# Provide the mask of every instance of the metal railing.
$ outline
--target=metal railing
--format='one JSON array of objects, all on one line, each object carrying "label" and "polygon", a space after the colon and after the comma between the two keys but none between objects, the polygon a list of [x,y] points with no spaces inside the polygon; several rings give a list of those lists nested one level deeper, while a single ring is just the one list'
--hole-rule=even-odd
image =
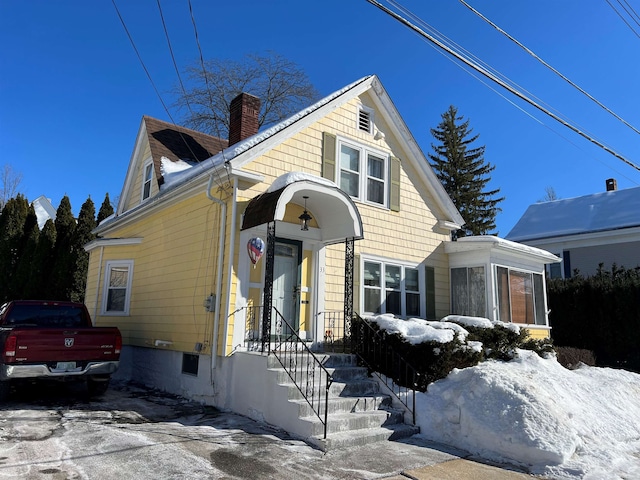
[{"label": "metal railing", "polygon": [[[263,307],[259,306],[245,307],[246,341],[247,349],[253,351],[266,351],[276,358],[291,380],[323,425],[323,437],[327,438],[328,406],[329,391],[333,381],[332,376],[321,360],[311,350],[306,341],[302,339],[296,331],[275,307],[272,307],[272,324],[267,336],[263,336],[262,319]],[[269,338],[268,347],[263,344],[264,338]]]},{"label": "metal railing", "polygon": [[344,311],[325,311],[318,314],[318,318],[324,327],[323,340],[321,347],[325,352],[346,353],[351,353],[351,323],[344,321]]},{"label": "metal railing", "polygon": [[414,426],[416,422],[415,404],[416,390],[419,384],[420,373],[398,353],[393,348],[386,338],[386,331],[375,329],[370,322],[355,313],[351,325],[352,337],[352,353],[356,354],[360,362],[368,368],[369,372],[375,374],[411,415]]}]

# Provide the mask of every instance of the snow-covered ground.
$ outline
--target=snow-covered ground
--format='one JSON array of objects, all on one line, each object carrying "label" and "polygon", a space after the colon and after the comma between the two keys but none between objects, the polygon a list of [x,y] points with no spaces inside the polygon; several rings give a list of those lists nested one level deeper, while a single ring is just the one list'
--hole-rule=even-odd
[{"label": "snow-covered ground", "polygon": [[[428,439],[457,447],[489,460],[512,463],[526,467],[531,473],[558,479],[640,479],[640,375],[622,370],[584,366],[574,370],[564,369],[553,356],[542,358],[532,351],[518,350],[516,359],[508,362],[487,361],[473,367],[451,371],[447,378],[431,383],[427,393],[417,395],[416,403],[418,420],[422,435]],[[387,317],[372,318],[387,330],[400,333],[413,343],[429,340],[444,341],[451,336],[442,334],[448,322],[429,322],[422,320],[393,320]],[[456,317],[458,322],[491,328],[489,320]],[[451,324],[451,330],[462,338],[466,336],[459,325]]]}]

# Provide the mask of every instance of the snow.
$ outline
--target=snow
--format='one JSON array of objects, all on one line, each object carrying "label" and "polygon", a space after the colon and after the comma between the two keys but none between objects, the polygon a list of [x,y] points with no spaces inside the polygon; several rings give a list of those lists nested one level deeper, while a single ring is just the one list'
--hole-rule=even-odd
[{"label": "snow", "polygon": [[[623,479],[640,478],[640,375],[622,370],[584,366],[574,370],[564,369],[553,356],[542,358],[532,351],[518,350],[516,359],[508,362],[490,360],[465,369],[455,369],[445,378],[430,384],[426,393],[418,393],[416,399],[417,422],[425,439],[458,447],[487,460],[515,464],[527,468],[531,473],[557,479]],[[418,338],[433,339],[440,337],[425,327],[435,324],[451,324],[451,319],[468,325],[491,327],[496,323],[474,317],[448,316],[440,322],[395,319],[388,315],[371,318],[386,330],[406,335],[409,342],[416,342]]]},{"label": "snow", "polygon": [[327,179],[302,172],[290,172],[277,177],[267,190],[266,192],[269,193],[282,189],[292,183],[299,181],[310,181],[332,187],[338,187],[335,183]]},{"label": "snow", "polygon": [[519,241],[617,229],[640,226],[640,209],[636,208],[640,200],[640,187],[605,192],[578,197],[534,204],[530,205],[523,215],[506,237],[508,240]]}]

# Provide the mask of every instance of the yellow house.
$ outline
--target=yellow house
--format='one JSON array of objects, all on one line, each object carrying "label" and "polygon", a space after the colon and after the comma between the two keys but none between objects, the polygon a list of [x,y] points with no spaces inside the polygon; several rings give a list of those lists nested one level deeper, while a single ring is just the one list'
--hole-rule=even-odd
[{"label": "yellow house", "polygon": [[[247,399],[264,394],[266,373],[256,373],[255,355],[277,336],[295,332],[296,338],[315,350],[348,335],[351,314],[391,313],[402,318],[440,319],[450,313],[482,313],[489,318],[505,317],[509,300],[497,309],[497,287],[484,290],[485,310],[469,310],[452,300],[452,275],[458,275],[462,266],[486,265],[485,286],[495,285],[493,262],[473,258],[478,246],[450,248],[451,233],[464,223],[377,77],[368,75],[265,131],[257,132],[258,98],[242,93],[232,103],[229,142],[147,117],[143,117],[115,214],[96,227],[98,238],[85,247],[91,253],[85,301],[98,325],[118,325],[123,335],[122,374],[169,391],[291,428],[284,413],[268,414],[269,407]],[[525,260],[518,268],[542,274],[551,257],[545,252],[509,242],[509,248],[497,249]],[[543,303],[536,311],[545,313],[528,327],[547,336],[545,295],[530,298]]]}]

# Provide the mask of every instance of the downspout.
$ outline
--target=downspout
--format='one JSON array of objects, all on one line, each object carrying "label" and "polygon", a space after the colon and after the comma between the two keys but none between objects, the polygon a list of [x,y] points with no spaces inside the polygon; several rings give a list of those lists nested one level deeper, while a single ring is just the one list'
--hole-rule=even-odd
[{"label": "downspout", "polygon": [[[230,290],[231,287],[231,281],[233,273],[234,258],[235,252],[236,220],[237,222],[237,202],[235,201],[238,184],[238,179],[236,176],[234,180],[232,193],[233,197],[232,206],[232,215],[231,222],[232,228],[230,234],[230,243],[229,256],[230,260],[228,264],[228,284]],[[229,295],[227,297],[226,311],[229,313],[231,296],[229,290]],[[228,322],[225,322],[225,330],[224,335],[226,340],[228,332]]]},{"label": "downspout", "polygon": [[220,312],[222,275],[223,273],[224,249],[226,230],[226,214],[227,206],[225,202],[215,197],[211,194],[211,190],[214,180],[211,174],[207,188],[207,197],[212,201],[219,204],[221,208],[220,220],[219,249],[216,277],[216,285],[214,319],[214,325],[212,345],[212,370],[216,365],[216,360],[218,348],[218,336]]}]

